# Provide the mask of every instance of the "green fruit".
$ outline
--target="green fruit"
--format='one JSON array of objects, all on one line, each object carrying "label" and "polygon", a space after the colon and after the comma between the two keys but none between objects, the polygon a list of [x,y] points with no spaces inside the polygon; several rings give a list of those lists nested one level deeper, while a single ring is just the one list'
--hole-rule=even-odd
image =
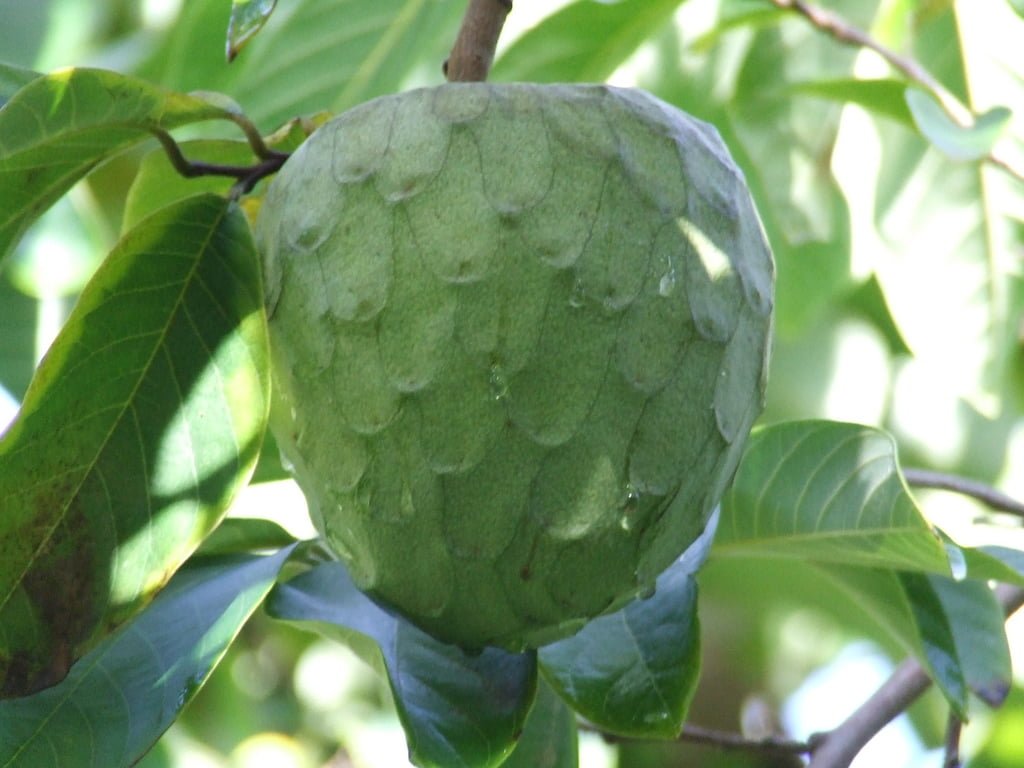
[{"label": "green fruit", "polygon": [[598,86],[454,84],[377,99],[347,112],[318,130],[290,159],[270,186],[258,223],[275,360],[275,436],[309,502],[314,522],[363,589],[436,636],[465,646],[531,647],[571,634],[589,619],[652,590],[655,578],[698,536],[735,470],[747,434],[762,405],[773,291],[773,262],[745,183],[713,128],[641,92]]}]

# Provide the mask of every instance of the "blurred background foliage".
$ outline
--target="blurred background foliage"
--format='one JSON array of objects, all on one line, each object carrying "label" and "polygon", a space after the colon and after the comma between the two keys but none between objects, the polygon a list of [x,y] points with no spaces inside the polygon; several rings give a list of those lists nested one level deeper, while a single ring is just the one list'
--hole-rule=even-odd
[{"label": "blurred background foliage", "polygon": [[[875,54],[844,46],[768,0],[564,0],[517,4],[508,22],[492,80],[600,80],[643,87],[717,126],[748,177],[778,261],[777,334],[765,423],[816,416],[882,426],[895,434],[905,463],[969,475],[1024,498],[1023,341],[1024,183],[990,166],[955,161],[936,150],[915,128],[897,75]],[[268,134],[293,116],[339,111],[379,94],[442,81],[441,66],[465,8],[462,0],[282,0],[270,22],[231,65],[224,56],[230,0],[0,0],[0,60],[43,71],[69,65],[91,65],[136,73],[173,89],[227,92]],[[784,732],[797,739],[834,725],[876,687],[898,660],[899,649],[863,609],[808,565],[712,558],[700,578],[704,657],[702,681],[689,716],[693,723],[757,736]],[[256,615],[200,694],[142,766],[234,767],[405,766],[405,743],[382,681],[346,648]],[[91,272],[120,232],[125,193],[146,152],[134,150],[97,169],[34,228],[0,276],[0,426],[14,413],[35,366]],[[834,0],[826,5],[894,50],[917,59],[977,115],[992,107],[1024,105],[1024,23],[1007,0]],[[1001,711],[978,713],[963,736],[970,767],[1024,766],[1024,621],[1010,623],[1018,685]],[[678,743],[607,744],[594,734],[582,734],[580,765],[642,768],[793,765],[792,759],[718,751]],[[861,757],[859,765],[939,766],[946,710],[933,692],[880,736]],[[302,500],[270,453],[233,515],[272,517],[299,535],[311,535]],[[1023,536],[1013,522],[993,533],[984,510],[962,498],[937,492],[919,495],[926,512],[964,545]],[[1024,121],[1015,113],[1000,145],[1021,164]]]}]

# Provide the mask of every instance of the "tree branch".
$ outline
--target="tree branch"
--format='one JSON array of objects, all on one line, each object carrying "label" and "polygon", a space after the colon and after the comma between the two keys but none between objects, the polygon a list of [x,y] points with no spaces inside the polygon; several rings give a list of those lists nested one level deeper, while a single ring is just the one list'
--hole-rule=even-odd
[{"label": "tree branch", "polygon": [[[738,733],[722,731],[689,724],[685,724],[677,739],[681,742],[687,742],[730,751],[743,751],[786,756],[797,756],[810,753],[814,747],[814,740],[805,742],[776,737],[757,739],[748,738]],[[634,738],[617,736],[603,731],[587,722],[579,722],[577,727],[581,730],[596,733],[609,744],[636,741]]]},{"label": "tree branch", "polygon": [[[869,740],[888,723],[912,704],[932,684],[930,677],[916,660],[908,659],[899,665],[891,677],[848,718],[836,728],[822,736],[816,743],[808,768],[846,768]],[[998,585],[995,592],[1006,616],[1010,616],[1024,605],[1024,588],[1004,585]]]},{"label": "tree branch", "polygon": [[985,484],[964,477],[922,469],[906,468],[902,472],[908,484],[915,487],[947,490],[977,499],[992,509],[1015,515],[1024,518],[1024,504]]},{"label": "tree branch", "polygon": [[494,58],[496,46],[507,15],[512,9],[512,0],[469,0],[469,4],[463,18],[462,25],[450,54],[443,67],[447,79],[452,82],[462,81],[466,82],[486,80]]},{"label": "tree branch", "polygon": [[[903,74],[906,78],[931,94],[951,120],[962,127],[968,127],[974,124],[974,113],[938,81],[927,69],[914,59],[899,54],[883,45],[865,32],[852,25],[837,14],[813,5],[802,0],[768,0],[776,7],[799,14],[809,21],[814,27],[844,44],[869,49],[881,56],[889,65]],[[994,150],[981,160],[1002,170],[1019,181],[1024,181],[1024,169],[1019,168],[999,152]]]}]

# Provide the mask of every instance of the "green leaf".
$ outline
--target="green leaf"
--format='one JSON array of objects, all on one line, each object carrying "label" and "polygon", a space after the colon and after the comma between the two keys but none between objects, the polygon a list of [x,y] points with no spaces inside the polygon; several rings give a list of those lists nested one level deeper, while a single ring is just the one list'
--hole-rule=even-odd
[{"label": "green leaf", "polygon": [[245,44],[261,30],[271,15],[276,5],[276,0],[232,0],[232,7],[227,36],[227,61],[233,61]]},{"label": "green leaf", "polygon": [[571,4],[547,18],[516,41],[496,62],[493,69],[492,81],[563,82],[599,82],[605,80],[655,32],[666,24],[683,0],[623,0],[613,3],[584,0]]},{"label": "green leaf", "polygon": [[591,620],[578,634],[544,647],[539,652],[540,668],[553,687],[578,712],[607,732],[638,738],[675,738],[681,729],[698,680],[700,661],[700,636],[697,612],[697,586],[694,576],[708,554],[718,520],[716,512],[701,535],[676,562],[657,578],[655,595],[631,602],[617,612]]},{"label": "green leaf", "polygon": [[16,92],[40,76],[37,72],[8,64],[0,62],[0,107],[4,106]]},{"label": "green leaf", "polygon": [[204,558],[183,568],[144,612],[77,662],[61,684],[26,698],[0,701],[0,765],[4,768],[109,768],[132,765],[144,755],[198,691],[255,608],[273,584],[290,548],[267,557],[243,556]]},{"label": "green leaf", "polygon": [[1008,3],[1013,10],[1024,19],[1024,0],[1007,0]]},{"label": "green leaf", "polygon": [[[144,157],[127,195],[121,231],[127,232],[149,215],[179,200],[205,192],[226,196],[235,181],[232,177],[202,176],[195,178],[185,178],[173,168],[164,150],[158,147]],[[253,152],[244,141],[224,141],[196,140],[179,144],[185,157],[192,161],[237,165],[247,165],[253,162]]]},{"label": "green leaf", "polygon": [[904,96],[907,89],[904,81],[891,79],[834,78],[836,79],[806,81],[794,83],[788,87],[793,93],[818,97],[846,104],[856,104],[878,115],[892,119],[909,127],[914,127],[914,121]]},{"label": "green leaf", "polygon": [[223,117],[224,111],[202,100],[162,90],[139,79],[101,70],[71,69],[36,78],[15,94],[0,112],[0,262],[33,221],[103,159],[148,137],[153,129],[165,130],[189,123]]},{"label": "green leaf", "polygon": [[998,706],[1006,694],[1010,679],[1010,668],[1002,612],[990,589],[982,582],[974,580],[956,581],[947,577],[846,566],[821,566],[822,575],[850,594],[856,604],[874,619],[877,624],[923,664],[951,704],[962,715],[966,715],[968,688],[991,706]]},{"label": "green leaf", "polygon": [[948,574],[951,568],[941,539],[921,514],[899,471],[895,444],[889,434],[866,426],[826,421],[788,422],[757,430],[751,438],[733,484],[722,503],[722,518],[713,554],[720,556],[740,555],[796,558],[819,563],[836,563]]},{"label": "green leaf", "polygon": [[229,94],[245,107],[247,115],[263,128],[273,128],[296,116],[327,110],[336,113],[376,96],[402,90],[411,79],[416,84],[442,81],[441,65],[454,40],[464,8],[461,3],[432,0],[291,0],[287,14],[281,14],[246,46],[245,54],[228,66],[220,52],[225,0],[195,0],[185,4],[181,17],[163,47],[142,70],[145,75],[177,90],[211,89]]},{"label": "green leaf", "polygon": [[575,716],[572,711],[544,680],[539,679],[536,698],[525,724],[522,735],[510,757],[502,764],[502,768],[578,768],[578,734]]},{"label": "green leaf", "polygon": [[182,201],[145,220],[116,246],[84,291],[69,320],[36,373],[18,417],[0,443],[0,637],[0,690],[8,696],[27,693],[62,680],[71,662],[143,607],[216,524],[253,469],[266,423],[269,394],[267,341],[257,260],[248,225],[238,208],[219,197],[204,195]]},{"label": "green leaf", "polygon": [[268,597],[267,610],[271,616],[304,624],[348,643],[355,632],[377,644],[385,668],[400,719],[406,732],[411,759],[418,766],[485,768],[500,765],[512,750],[525,721],[534,695],[536,682],[536,662],[534,654],[514,654],[490,647],[472,656],[435,639],[378,606],[355,587],[343,565],[333,561],[318,566],[288,582],[277,586]]},{"label": "green leaf", "polygon": [[273,521],[260,518],[227,518],[205,539],[197,551],[197,555],[232,554],[252,552],[283,548],[295,543],[296,539],[280,525]]},{"label": "green leaf", "polygon": [[13,287],[7,274],[0,274],[0,315],[3,319],[4,332],[0,334],[0,384],[14,397],[19,400],[23,397],[35,368],[36,356],[35,344],[38,302]]},{"label": "green leaf", "polygon": [[938,149],[955,160],[976,160],[986,157],[992,150],[1010,120],[1012,113],[1007,107],[995,107],[976,117],[972,126],[962,126],[956,123],[944,112],[939,104],[932,96],[918,89],[908,88],[905,94],[905,99],[917,128]]},{"label": "green leaf", "polygon": [[849,293],[845,302],[846,308],[854,314],[862,317],[873,325],[886,340],[890,353],[894,355],[913,355],[894,319],[877,276],[873,274]]}]

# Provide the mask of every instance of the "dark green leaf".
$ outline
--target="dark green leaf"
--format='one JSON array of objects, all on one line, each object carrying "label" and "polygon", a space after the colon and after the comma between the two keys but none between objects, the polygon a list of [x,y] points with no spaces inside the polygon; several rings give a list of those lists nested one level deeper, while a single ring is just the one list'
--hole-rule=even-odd
[{"label": "dark green leaf", "polygon": [[733,485],[722,501],[722,515],[714,555],[734,555],[788,557],[822,563],[836,563],[948,574],[951,566],[939,535],[923,517],[900,474],[895,444],[888,434],[873,428],[845,423],[821,421],[799,421],[779,424],[756,431],[750,440]]},{"label": "dark green leaf", "polygon": [[263,550],[279,549],[295,543],[296,539],[280,525],[270,520],[259,518],[227,518],[203,541],[196,554],[205,556],[257,552]]},{"label": "dark green leaf", "polygon": [[908,88],[905,94],[905,99],[916,125],[922,134],[936,147],[951,158],[958,160],[977,160],[989,155],[1013,114],[1005,107],[995,107],[976,117],[972,126],[961,126],[951,119],[932,96],[918,89]]},{"label": "dark green leaf", "polygon": [[0,107],[4,106],[16,92],[40,76],[40,73],[0,62]]},{"label": "dark green leaf", "polygon": [[276,0],[232,0],[232,8],[227,37],[227,58],[229,62],[235,58],[247,42],[261,30],[271,15],[276,5]]},{"label": "dark green leaf", "polygon": [[29,225],[100,161],[128,146],[147,138],[152,129],[169,129],[184,124],[223,117],[224,111],[202,100],[162,90],[135,78],[101,70],[71,69],[36,78],[13,96],[0,113],[0,262]]},{"label": "dark green leaf", "polygon": [[502,764],[502,768],[578,768],[578,735],[575,715],[544,680],[539,679],[536,698],[525,725],[522,735],[510,757]]},{"label": "dark green leaf", "polygon": [[494,64],[492,79],[499,81],[564,82],[599,82],[606,79],[654,33],[669,21],[682,0],[623,0],[613,3],[584,0],[571,4],[547,18],[516,41]]},{"label": "dark green leaf", "polygon": [[696,686],[700,664],[700,637],[697,613],[697,584],[693,577],[707,556],[718,519],[716,512],[703,533],[676,563],[659,576],[653,597],[633,601],[619,611],[590,621],[577,635],[541,648],[539,655],[541,669],[556,691],[587,719],[610,733],[642,738],[674,738],[679,733]]},{"label": "dark green leaf", "polygon": [[[960,662],[949,617],[928,575],[913,573],[899,573],[898,578],[905,595],[920,642],[922,659],[933,678],[961,719],[966,719],[967,697],[967,687],[964,671]],[[981,589],[985,589],[984,585],[978,585]]]},{"label": "dark green leaf", "polygon": [[240,556],[203,559],[182,569],[144,612],[77,662],[61,684],[26,698],[0,701],[0,765],[4,768],[112,768],[131,765],[142,757],[196,693],[274,581],[290,550],[283,550],[269,557]]},{"label": "dark green leaf", "polygon": [[92,279],[32,381],[18,418],[0,443],[0,624],[8,632],[0,640],[0,690],[9,695],[29,692],[61,680],[71,662],[143,607],[216,524],[252,471],[262,439],[268,408],[267,339],[256,255],[248,225],[238,208],[219,197],[205,195],[181,201],[145,220],[119,243]]},{"label": "dark green leaf", "polygon": [[846,104],[856,104],[878,115],[890,118],[909,127],[914,127],[914,121],[905,99],[906,83],[900,80],[890,79],[879,79],[871,80],[855,78],[840,78],[836,79],[808,81],[795,83],[789,87],[794,93],[827,99]]},{"label": "dark green leaf", "polygon": [[454,646],[436,640],[405,621],[383,610],[356,588],[341,563],[324,563],[273,590],[266,605],[271,616],[305,624],[347,642],[355,632],[377,644],[408,741],[411,760],[421,766],[485,768],[500,765],[513,749],[535,695],[536,663],[534,654],[512,654],[492,647],[470,656]]},{"label": "dark green leaf", "polygon": [[36,356],[35,345],[38,302],[13,287],[6,274],[0,274],[0,315],[3,319],[4,332],[0,334],[0,384],[12,395],[19,400],[23,397],[35,368]]},{"label": "dark green leaf", "polygon": [[848,310],[870,322],[883,336],[887,343],[890,353],[894,355],[913,355],[912,351],[907,344],[890,310],[881,285],[876,275],[872,275],[847,295],[845,304]]}]

